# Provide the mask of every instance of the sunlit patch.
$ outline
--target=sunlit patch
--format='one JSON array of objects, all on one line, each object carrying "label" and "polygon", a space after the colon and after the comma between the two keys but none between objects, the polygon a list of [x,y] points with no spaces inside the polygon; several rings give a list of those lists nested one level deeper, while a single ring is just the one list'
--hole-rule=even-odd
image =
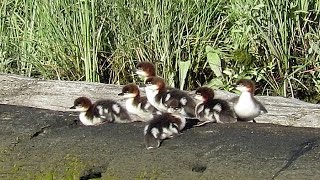
[{"label": "sunlit patch", "polygon": [[151,106],[152,105],[148,102],[146,103],[144,108],[147,109],[149,109]]},{"label": "sunlit patch", "polygon": [[156,138],[159,136],[160,131],[156,128],[153,128],[151,129],[151,133],[155,139]]},{"label": "sunlit patch", "polygon": [[96,107],[100,116],[103,115],[104,110],[102,106],[100,106],[100,105]]},{"label": "sunlit patch", "polygon": [[213,108],[213,110],[218,111],[216,112],[221,112],[222,108],[220,104],[216,104]]},{"label": "sunlit patch", "polygon": [[171,131],[172,135],[174,134],[178,134],[178,132],[177,127],[172,124],[170,124],[169,129]]},{"label": "sunlit patch", "polygon": [[120,112],[120,106],[118,104],[114,104],[112,107],[112,108],[115,112],[117,114],[121,113]]},{"label": "sunlit patch", "polygon": [[171,98],[171,94],[169,93],[167,93],[165,98],[165,102],[169,100]]},{"label": "sunlit patch", "polygon": [[221,122],[220,119],[220,114],[216,112],[213,113],[213,114],[216,121],[217,122]]},{"label": "sunlit patch", "polygon": [[210,114],[210,109],[208,108],[207,107],[204,111],[205,114],[208,115]]},{"label": "sunlit patch", "polygon": [[146,125],[144,129],[144,135],[148,134],[147,133],[147,131],[149,127],[149,125]]},{"label": "sunlit patch", "polygon": [[184,106],[187,104],[187,99],[184,97],[180,99],[180,103]]}]

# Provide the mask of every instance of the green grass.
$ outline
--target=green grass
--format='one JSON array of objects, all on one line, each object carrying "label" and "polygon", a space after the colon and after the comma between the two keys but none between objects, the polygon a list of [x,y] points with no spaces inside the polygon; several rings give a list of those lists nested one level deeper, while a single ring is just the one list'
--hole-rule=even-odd
[{"label": "green grass", "polygon": [[158,74],[166,79],[169,85],[182,89],[194,89],[203,85],[207,85],[226,90],[232,90],[231,84],[241,78],[251,78],[257,81],[259,94],[270,95],[279,95],[287,97],[297,97],[313,102],[319,101],[320,85],[320,55],[319,43],[320,37],[319,12],[320,0],[289,0],[235,0],[225,1],[219,0],[201,1],[185,0],[177,1],[137,0],[127,1],[123,0],[101,1],[77,0],[68,1],[62,0],[51,1],[47,0],[2,0],[0,4],[0,72],[20,74],[27,76],[49,79],[95,81],[116,84],[123,84],[137,81],[130,70],[138,61],[151,61],[155,63],[158,69]]}]

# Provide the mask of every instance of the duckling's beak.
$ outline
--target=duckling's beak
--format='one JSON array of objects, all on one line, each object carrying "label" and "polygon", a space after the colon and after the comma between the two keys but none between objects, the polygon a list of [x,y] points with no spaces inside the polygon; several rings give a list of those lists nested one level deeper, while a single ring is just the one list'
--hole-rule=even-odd
[{"label": "duckling's beak", "polygon": [[124,96],[124,93],[119,93],[118,96]]},{"label": "duckling's beak", "polygon": [[76,106],[73,106],[68,109],[76,109]]}]

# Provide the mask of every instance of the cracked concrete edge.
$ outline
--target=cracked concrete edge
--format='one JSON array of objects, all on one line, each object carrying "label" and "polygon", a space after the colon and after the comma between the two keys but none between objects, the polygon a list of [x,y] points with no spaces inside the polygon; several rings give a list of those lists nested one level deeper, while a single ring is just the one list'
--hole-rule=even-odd
[{"label": "cracked concrete edge", "polygon": [[[0,104],[6,104],[24,106],[61,111],[69,111],[69,109],[73,104],[74,99],[80,96],[86,96],[90,98],[94,101],[100,99],[114,99],[124,106],[124,98],[116,96],[121,90],[121,85],[74,81],[43,80],[39,79],[25,77],[16,75],[0,74],[0,99]],[[320,105],[304,102],[297,99],[280,97],[264,96],[255,96],[267,107],[268,113],[255,118],[258,123],[270,123],[288,126],[305,127],[320,127]],[[216,98],[229,99],[237,95],[236,94],[220,90],[216,90]],[[193,90],[189,93],[192,94]]]}]

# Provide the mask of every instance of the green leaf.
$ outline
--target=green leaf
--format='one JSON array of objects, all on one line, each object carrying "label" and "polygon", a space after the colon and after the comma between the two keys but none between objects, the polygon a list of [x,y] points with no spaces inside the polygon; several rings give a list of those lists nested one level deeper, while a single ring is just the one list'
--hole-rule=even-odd
[{"label": "green leaf", "polygon": [[182,91],[185,84],[185,81],[189,68],[191,64],[191,60],[187,60],[189,61],[179,61],[179,76],[180,88]]},{"label": "green leaf", "polygon": [[214,52],[214,49],[210,46],[206,46],[207,62],[208,62],[211,69],[214,73],[217,76],[215,77],[219,77],[222,76],[221,61],[220,57],[219,57],[218,53]]},{"label": "green leaf", "polygon": [[215,78],[211,80],[208,84],[208,86],[213,87],[219,89],[224,87],[224,84],[221,79],[217,78]]}]

